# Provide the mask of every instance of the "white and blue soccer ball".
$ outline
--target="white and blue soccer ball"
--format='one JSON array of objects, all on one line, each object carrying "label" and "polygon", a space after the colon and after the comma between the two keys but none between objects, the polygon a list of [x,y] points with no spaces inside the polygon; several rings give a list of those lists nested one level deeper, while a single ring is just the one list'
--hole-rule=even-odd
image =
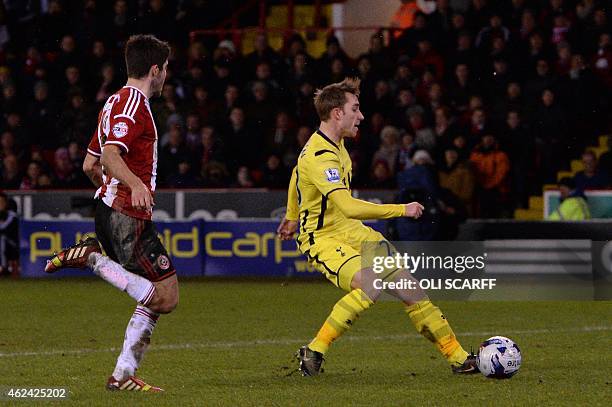
[{"label": "white and blue soccer ball", "polygon": [[477,364],[480,371],[485,377],[502,379],[511,377],[517,373],[521,365],[522,357],[520,349],[515,342],[506,337],[500,336],[495,336],[486,340],[481,344],[477,358]]}]

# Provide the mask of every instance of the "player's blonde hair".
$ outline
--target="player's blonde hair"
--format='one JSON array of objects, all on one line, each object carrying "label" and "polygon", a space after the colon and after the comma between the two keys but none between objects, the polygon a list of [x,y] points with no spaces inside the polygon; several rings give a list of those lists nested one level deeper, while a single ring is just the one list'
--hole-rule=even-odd
[{"label": "player's blonde hair", "polygon": [[342,108],[346,102],[346,93],[351,93],[358,97],[360,92],[359,88],[361,80],[359,78],[347,77],[341,82],[330,84],[321,89],[317,89],[314,98],[314,105],[320,120],[325,121],[330,118],[331,111],[335,108]]}]

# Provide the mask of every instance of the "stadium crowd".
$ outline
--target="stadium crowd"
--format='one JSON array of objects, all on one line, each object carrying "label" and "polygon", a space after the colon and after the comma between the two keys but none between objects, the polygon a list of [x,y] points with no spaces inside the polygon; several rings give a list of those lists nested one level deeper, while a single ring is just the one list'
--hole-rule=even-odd
[{"label": "stadium crowd", "polygon": [[[91,186],[80,168],[99,110],[107,98],[125,83],[121,49],[131,33],[151,33],[171,43],[173,49],[163,93],[151,103],[159,134],[159,186],[173,188],[263,187],[284,189],[301,148],[319,124],[312,101],[316,88],[354,74],[362,80],[360,102],[366,119],[357,138],[347,145],[353,159],[353,187],[438,190],[440,186],[457,198],[473,216],[506,216],[513,207],[525,207],[529,194],[539,192],[543,183],[556,181],[556,173],[610,128],[612,84],[611,12],[605,1],[523,0],[436,0],[424,13],[416,7],[401,31],[375,33],[356,60],[348,56],[335,36],[329,35],[323,55],[310,55],[300,34],[288,36],[283,50],[273,51],[263,33],[254,37],[254,52],[243,55],[231,40],[208,36],[190,42],[189,31],[212,27],[228,15],[236,2],[216,2],[201,0],[30,1],[25,2],[5,0],[0,15],[0,189],[82,188]],[[585,168],[578,181],[586,188],[610,187],[612,160],[606,156],[598,163],[594,154],[584,154]]]}]

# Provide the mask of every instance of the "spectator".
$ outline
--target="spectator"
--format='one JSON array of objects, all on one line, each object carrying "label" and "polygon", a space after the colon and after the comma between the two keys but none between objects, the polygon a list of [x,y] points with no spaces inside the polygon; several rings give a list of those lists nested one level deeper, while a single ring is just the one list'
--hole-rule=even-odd
[{"label": "spectator", "polygon": [[12,274],[14,276],[18,276],[19,272],[19,223],[18,216],[15,211],[11,210],[9,200],[11,199],[4,193],[0,191],[0,275]]},{"label": "spectator", "polygon": [[130,29],[130,24],[133,24],[133,19],[131,22],[129,17],[127,0],[115,0],[113,8],[113,14],[110,20],[110,25],[108,32],[115,47],[119,49],[123,48],[131,30]]},{"label": "spectator", "polygon": [[[435,121],[434,133],[436,137],[437,152],[441,152],[449,146],[454,136],[458,131],[452,120],[449,109],[445,106],[441,106],[435,109],[435,116],[434,123]],[[437,158],[439,159],[441,154],[436,154]]]},{"label": "spectator", "polygon": [[487,131],[482,137],[482,141],[471,153],[470,160],[474,166],[478,189],[478,209],[477,213],[480,217],[487,218],[494,218],[506,215],[505,208],[508,196],[508,178],[510,167],[508,156],[504,152],[499,149],[494,135]]},{"label": "spectator", "polygon": [[[480,71],[478,65],[479,56],[472,43],[472,35],[467,31],[462,31],[458,30],[456,45],[453,51],[450,52],[449,62],[448,64],[452,67],[461,64],[466,64],[474,76],[477,77]],[[457,15],[453,17],[453,22],[458,19],[462,20],[463,16]]]},{"label": "spectator", "polygon": [[270,96],[268,87],[264,82],[256,81],[251,88],[253,101],[246,106],[246,115],[250,120],[254,128],[259,132],[265,132],[271,124],[274,116],[276,108]]},{"label": "spectator", "polygon": [[578,172],[574,177],[575,186],[578,190],[583,191],[589,189],[605,189],[610,185],[610,181],[604,172],[599,170],[596,155],[591,151],[587,151],[582,154],[582,162],[584,169]]},{"label": "spectator", "polygon": [[571,68],[571,64],[572,54],[571,46],[566,42],[562,42],[557,45],[557,58],[554,64],[555,68],[555,74],[560,77],[562,77],[568,74]]},{"label": "spectator", "polygon": [[538,178],[538,174],[534,174],[535,161],[535,145],[533,136],[527,127],[522,123],[522,119],[519,112],[514,109],[508,112],[504,129],[500,138],[500,148],[507,153],[511,164],[511,175],[514,204],[519,207],[526,208],[528,204],[528,195],[537,193],[541,187],[543,180]]},{"label": "spectator", "polygon": [[506,43],[510,38],[510,30],[502,24],[502,19],[500,15],[496,13],[492,13],[489,19],[489,25],[481,29],[476,38],[475,43],[476,47],[480,48],[483,52],[488,53],[492,49],[494,38],[502,38]]},{"label": "spectator", "polygon": [[91,136],[91,124],[93,120],[93,116],[86,101],[81,93],[75,93],[68,95],[67,105],[57,123],[57,131],[59,138],[59,144],[66,147],[71,141],[75,141],[82,145],[87,145]]},{"label": "spectator", "polygon": [[33,137],[33,143],[46,149],[52,149],[57,146],[57,138],[55,130],[55,122],[57,115],[54,102],[49,97],[48,85],[44,82],[37,82],[34,88],[34,99],[30,104],[28,111],[28,121]]},{"label": "spectator", "polygon": [[381,140],[379,149],[375,152],[372,159],[373,163],[373,172],[376,165],[381,162],[386,165],[386,169],[389,173],[389,178],[393,178],[390,176],[395,173],[395,168],[400,148],[399,140],[400,138],[400,134],[398,129],[392,126],[385,126],[380,133],[380,140]]},{"label": "spectator", "polygon": [[275,125],[271,130],[266,133],[265,142],[265,151],[269,154],[274,153],[283,156],[287,150],[291,149],[295,140],[295,132],[290,118],[287,112],[283,111],[279,111],[276,115],[275,121]]},{"label": "spectator", "polygon": [[216,161],[212,161],[204,166],[203,166],[201,174],[202,176],[202,185],[206,188],[223,188],[228,185],[229,175],[228,171],[224,163],[216,162]]},{"label": "spectator", "polygon": [[301,83],[305,81],[312,81],[314,76],[310,63],[310,59],[308,55],[304,52],[300,51],[290,60],[289,71],[288,75],[287,82],[291,84],[297,84]]},{"label": "spectator", "polygon": [[402,136],[400,149],[398,155],[398,160],[397,167],[398,173],[409,168],[413,165],[412,157],[414,153],[418,148],[415,142],[415,138],[414,134],[410,133],[406,133]]},{"label": "spectator", "polygon": [[167,142],[161,149],[159,155],[159,168],[158,172],[168,177],[175,175],[178,171],[178,165],[182,162],[190,162],[192,157],[187,147],[184,142],[182,130],[180,125],[172,125],[168,134]]},{"label": "spectator", "polygon": [[279,156],[275,154],[268,155],[268,157],[262,171],[261,186],[274,189],[281,189],[286,187],[288,180],[288,175],[285,170],[282,164],[281,160]]},{"label": "spectator", "polygon": [[556,83],[556,79],[552,73],[547,59],[542,58],[537,60],[536,65],[536,74],[529,80],[525,83],[525,95],[528,102],[529,102],[527,108],[533,111],[537,105],[538,97],[541,96],[543,91],[547,89],[552,90]]},{"label": "spectator", "polygon": [[160,39],[167,41],[169,40],[173,40],[177,31],[176,23],[174,18],[174,14],[166,5],[164,0],[151,0],[148,2],[149,6],[138,20],[139,25],[138,30],[140,32],[153,34]]},{"label": "spectator", "polygon": [[458,151],[454,148],[450,147],[444,151],[444,161],[438,173],[440,187],[445,188],[452,192],[461,202],[469,214],[473,213],[474,202],[473,202],[475,187],[475,179],[473,171],[468,162],[460,160]]},{"label": "spectator", "polygon": [[454,75],[455,73],[454,79],[449,90],[449,100],[452,107],[459,112],[463,112],[467,110],[470,95],[479,93],[477,86],[471,79],[469,64],[465,63],[459,63],[455,68]]},{"label": "spectator", "polygon": [[167,178],[166,183],[167,188],[194,188],[200,186],[201,182],[196,177],[193,173],[192,169],[192,165],[190,161],[182,158],[178,164],[178,171]]},{"label": "spectator", "polygon": [[232,109],[236,107],[240,106],[240,91],[237,85],[233,84],[229,84],[226,88],[224,94],[224,101],[223,105],[221,109],[223,117],[228,117]]},{"label": "spectator", "polygon": [[[74,141],[69,143],[67,150],[68,150],[69,159],[73,168],[76,168],[78,173],[83,173],[79,170],[82,168],[83,161],[85,157],[85,152],[81,147],[79,143]],[[90,185],[88,180],[86,180],[85,187]]]},{"label": "spectator", "polygon": [[419,149],[423,149],[429,151],[434,151],[437,142],[435,133],[431,128],[427,126],[423,119],[423,115],[419,111],[414,111],[409,114],[409,119],[410,125],[412,132],[416,135],[415,142]]},{"label": "spectator", "polygon": [[407,128],[409,125],[408,117],[409,109],[417,110],[423,112],[424,110],[421,106],[416,104],[412,90],[409,88],[400,88],[397,94],[395,105],[391,111],[389,118],[390,124],[400,128]]},{"label": "spectator", "polygon": [[202,127],[200,124],[200,119],[198,115],[194,113],[188,113],[186,121],[186,128],[185,141],[187,146],[191,151],[195,151],[201,144],[201,138],[200,131]]},{"label": "spectator", "polygon": [[395,186],[395,181],[392,173],[387,162],[383,160],[378,160],[373,163],[370,177],[370,181],[368,187],[376,189],[393,189]]},{"label": "spectator", "polygon": [[10,155],[13,155],[17,157],[21,157],[22,153],[16,144],[14,134],[10,131],[4,131],[0,137],[0,160]]},{"label": "spectator", "polygon": [[192,107],[193,112],[197,115],[200,123],[208,125],[213,125],[218,122],[220,115],[220,108],[216,101],[213,100],[207,87],[203,85],[197,85],[194,90],[194,101]]},{"label": "spectator", "polygon": [[102,64],[99,73],[96,74],[97,82],[95,98],[95,102],[101,105],[114,93],[119,86],[119,82],[116,76],[115,69],[113,64],[109,62]]},{"label": "spectator", "polygon": [[14,155],[5,155],[2,160],[2,169],[0,185],[0,189],[5,190],[13,190],[20,189],[21,184],[23,177],[19,170],[17,157]]},{"label": "spectator", "polygon": [[370,38],[370,45],[368,51],[360,56],[367,57],[371,62],[373,70],[377,72],[380,72],[383,77],[389,77],[393,71],[392,56],[389,48],[385,47],[383,34],[379,33],[375,33]]},{"label": "spectator", "polygon": [[560,105],[555,100],[555,93],[550,89],[545,89],[542,93],[541,102],[532,121],[531,126],[534,132],[537,136],[542,147],[542,164],[545,176],[545,182],[549,182],[555,179],[559,166],[560,160],[569,159],[566,145],[568,125]]},{"label": "spectator", "polygon": [[403,202],[418,201],[425,207],[422,217],[417,221],[405,218],[398,218],[395,222],[398,238],[401,240],[422,241],[433,240],[437,230],[437,211],[438,191],[439,187],[436,174],[433,167],[434,163],[429,153],[424,150],[419,150],[414,153],[413,159],[414,165],[406,170],[399,173],[397,177],[397,186],[399,190],[398,201]]},{"label": "spectator", "polygon": [[312,102],[314,95],[314,85],[308,81],[304,81],[298,85],[298,92],[295,101],[296,106],[295,111],[295,115],[298,122],[308,126],[314,127],[318,125],[318,116]]},{"label": "spectator", "polygon": [[243,109],[239,107],[234,107],[230,114],[228,123],[223,133],[223,138],[228,146],[232,146],[232,155],[228,163],[228,167],[232,173],[241,165],[245,165],[253,170],[262,161],[262,152],[257,137],[257,133],[252,130],[247,124],[245,120],[245,114]]},{"label": "spectator", "polygon": [[282,157],[282,162],[285,168],[293,168],[297,163],[298,156],[308,141],[311,136],[313,132],[311,128],[307,126],[300,126],[297,130],[295,136],[295,140],[292,144],[291,148],[286,150]]},{"label": "spectator", "polygon": [[401,0],[401,5],[395,12],[392,18],[391,23],[391,27],[398,29],[394,33],[394,37],[398,38],[404,30],[411,28],[413,26],[416,13],[419,11],[416,0]]},{"label": "spectator", "polygon": [[610,26],[607,14],[607,10],[599,6],[593,13],[592,20],[584,26],[584,32],[582,36],[582,42],[586,45],[585,52],[590,55],[597,52],[598,42],[601,38],[601,34],[610,33]]},{"label": "spectator", "polygon": [[243,166],[238,169],[236,177],[236,181],[233,185],[233,187],[238,188],[253,188],[255,185],[250,174],[248,167]]},{"label": "spectator", "polygon": [[582,189],[576,188],[575,181],[568,177],[564,177],[559,183],[560,199],[560,205],[548,216],[548,220],[557,221],[578,221],[591,219],[591,216],[587,201]]},{"label": "spectator", "polygon": [[431,70],[434,76],[437,81],[442,80],[444,75],[444,62],[441,56],[435,51],[429,38],[425,37],[419,40],[417,46],[418,50],[411,63],[411,67],[417,75],[422,74],[427,69]]},{"label": "spectator", "polygon": [[15,112],[8,112],[6,115],[5,131],[9,131],[13,133],[16,141],[18,150],[22,151],[26,149],[32,145],[31,139],[32,137],[31,133],[27,124],[22,122],[22,117],[19,113]]},{"label": "spectator", "polygon": [[373,111],[379,111],[385,115],[392,110],[394,103],[393,96],[388,82],[384,80],[378,80],[375,85],[373,99],[374,107]]},{"label": "spectator", "polygon": [[31,161],[28,165],[26,173],[22,180],[19,189],[26,190],[33,190],[38,189],[42,186],[39,185],[39,178],[43,173],[40,165],[38,161]]},{"label": "spectator", "polygon": [[200,132],[200,141],[198,146],[196,149],[196,156],[199,160],[202,168],[203,167],[212,162],[226,162],[225,158],[224,149],[215,132],[214,128],[209,126],[204,126]]},{"label": "spectator", "polygon": [[60,43],[61,38],[67,33],[68,33],[71,26],[68,19],[68,16],[59,0],[50,0],[48,3],[48,7],[47,12],[41,15],[37,26],[42,28],[37,33],[37,42],[43,45],[44,51],[55,51],[56,44]]},{"label": "spectator", "polygon": [[0,103],[0,107],[3,112],[17,112],[21,110],[21,102],[18,97],[17,92],[17,88],[14,84],[9,82],[5,84],[2,88],[2,99]]},{"label": "spectator", "polygon": [[477,143],[477,142],[488,129],[488,125],[486,113],[482,108],[478,107],[471,112],[470,119],[470,123],[468,144],[473,145]]},{"label": "spectator", "polygon": [[[338,63],[347,68],[350,63],[350,59],[344,50],[343,50],[337,37],[330,35],[326,41],[326,49],[319,59],[317,61],[319,75],[320,75],[323,83],[332,83],[337,82],[339,78],[333,79],[333,65]],[[344,76],[339,80],[344,79]]]},{"label": "spectator", "polygon": [[284,72],[280,55],[269,46],[268,39],[265,33],[258,33],[253,40],[253,46],[254,50],[246,56],[245,61],[248,72],[254,72],[257,65],[262,62],[267,62],[270,66],[275,77],[280,77]]},{"label": "spectator", "polygon": [[426,16],[422,12],[417,12],[414,16],[414,22],[412,26],[405,29],[397,39],[396,45],[400,53],[405,53],[412,57],[416,55],[418,51],[417,45],[423,40],[432,40],[433,35],[427,24]]},{"label": "spectator", "polygon": [[[184,123],[182,112],[182,107],[177,95],[175,86],[171,83],[166,82],[163,87],[161,98],[156,98],[151,104],[151,109],[155,112],[156,124],[158,129],[169,129],[172,123]],[[199,107],[195,107],[196,112]]]},{"label": "spectator", "polygon": [[57,149],[54,155],[54,175],[58,186],[61,186],[61,188],[72,188],[80,186],[76,184],[76,171],[72,164],[69,156],[68,149],[63,147]]},{"label": "spectator", "polygon": [[361,80],[360,93],[360,111],[370,113],[373,106],[375,81],[378,79],[376,73],[372,69],[372,64],[368,56],[362,56],[357,62],[357,72],[358,76]]},{"label": "spectator", "polygon": [[[410,67],[410,58],[406,55],[401,55],[398,59],[394,74],[392,79],[390,83],[392,88],[396,90],[401,89],[411,90],[416,87],[418,83],[414,76],[412,71]],[[369,57],[363,57],[368,61],[369,61]]]},{"label": "spectator", "polygon": [[599,38],[598,47],[596,54],[593,58],[593,65],[595,74],[599,77],[601,81],[608,89],[612,91],[612,37],[610,33],[602,33]]},{"label": "spectator", "polygon": [[[266,61],[261,61],[263,62],[258,63],[255,70],[254,80],[261,82],[265,84],[271,96],[271,98],[277,101],[281,101],[284,95],[281,89],[281,85],[279,83],[272,74],[270,63]],[[252,88],[254,82],[252,82],[247,85],[247,88]]]},{"label": "spectator", "polygon": [[[214,73],[212,81],[210,81],[210,92],[213,98],[217,99],[222,96],[225,90],[229,84],[237,82],[237,78],[232,72],[233,54],[226,56],[218,57],[214,59],[213,69]],[[228,49],[229,45],[227,43],[224,49]],[[231,42],[227,41],[230,45]]]}]

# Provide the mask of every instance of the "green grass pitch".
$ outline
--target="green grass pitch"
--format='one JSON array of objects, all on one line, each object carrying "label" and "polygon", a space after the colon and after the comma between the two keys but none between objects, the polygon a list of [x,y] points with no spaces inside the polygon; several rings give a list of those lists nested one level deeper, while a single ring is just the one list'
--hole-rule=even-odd
[{"label": "green grass pitch", "polygon": [[0,327],[0,387],[68,387],[71,398],[55,404],[110,405],[368,405],[612,405],[612,302],[438,302],[465,348],[476,347],[483,339],[495,334],[509,336],[520,345],[523,353],[523,367],[511,380],[487,379],[480,375],[455,376],[430,343],[418,336],[398,303],[381,303],[366,312],[351,330],[333,346],[326,358],[324,374],[314,378],[286,375],[296,366],[291,357],[297,348],[312,337],[342,292],[325,282],[279,282],[187,280],[181,282],[181,299],[179,307],[173,314],[161,317],[139,374],[148,382],[166,389],[165,394],[111,393],[104,390],[105,380],[112,371],[125,328],[134,306],[130,298],[103,282],[93,278],[49,281],[0,281],[0,306],[3,312]]}]

